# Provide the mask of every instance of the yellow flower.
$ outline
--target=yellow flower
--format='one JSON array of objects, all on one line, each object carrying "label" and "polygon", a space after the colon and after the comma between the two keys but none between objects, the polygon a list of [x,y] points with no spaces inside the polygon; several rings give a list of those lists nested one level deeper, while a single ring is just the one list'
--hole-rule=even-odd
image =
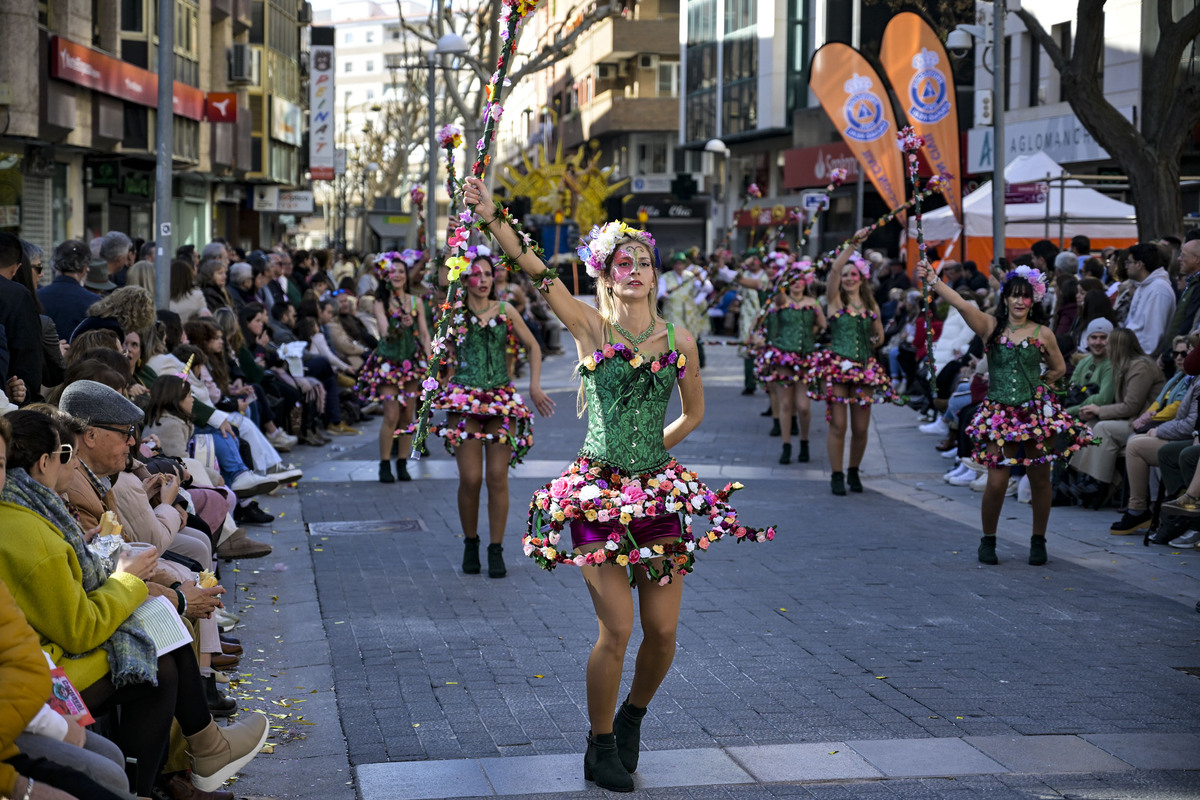
[{"label": "yellow flower", "polygon": [[623,567],[627,566],[629,562],[627,556],[623,554],[616,556],[616,561],[619,566]]},{"label": "yellow flower", "polygon": [[677,366],[682,369],[686,366],[686,356],[680,355],[677,360]]},{"label": "yellow flower", "polygon": [[621,524],[627,525],[631,522],[632,518],[630,514],[626,512],[622,512],[619,518]]},{"label": "yellow flower", "polygon": [[743,483],[735,481],[731,484],[731,488],[735,490],[739,490],[745,487]]},{"label": "yellow flower", "polygon": [[718,535],[715,531],[711,531],[706,535],[710,542],[714,542],[718,540]]},{"label": "yellow flower", "polygon": [[464,258],[460,256],[455,256],[450,258],[445,262],[450,271],[448,276],[450,281],[455,281],[459,280],[462,271],[469,266],[469,262]]},{"label": "yellow flower", "polygon": [[646,481],[647,485],[652,488],[656,488],[659,484],[659,480],[656,478],[651,478]]},{"label": "yellow flower", "polygon": [[639,354],[635,354],[633,358],[629,362],[632,367],[636,368],[640,366],[644,361],[643,357]]},{"label": "yellow flower", "polygon": [[562,511],[554,512],[553,517],[554,521],[561,522],[565,521],[565,515]]},{"label": "yellow flower", "polygon": [[652,548],[653,552],[659,555],[661,555],[666,551],[662,545],[654,545]]},{"label": "yellow flower", "polygon": [[694,476],[690,473],[685,471],[680,474],[680,479],[685,482],[689,482],[693,480]]},{"label": "yellow flower", "polygon": [[557,552],[554,548],[550,547],[546,547],[542,549],[542,553],[545,558],[549,560],[553,560],[557,557]]},{"label": "yellow flower", "polygon": [[596,367],[596,361],[592,355],[587,355],[582,361],[583,366],[589,370],[594,370]]},{"label": "yellow flower", "polygon": [[590,509],[585,512],[585,516],[588,521],[595,521],[597,518],[597,511]]}]

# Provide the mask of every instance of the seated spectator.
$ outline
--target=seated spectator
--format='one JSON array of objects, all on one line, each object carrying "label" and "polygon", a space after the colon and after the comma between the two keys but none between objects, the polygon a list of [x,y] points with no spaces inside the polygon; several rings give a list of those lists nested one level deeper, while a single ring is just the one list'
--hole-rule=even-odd
[{"label": "seated spectator", "polygon": [[341,360],[349,364],[353,372],[357,372],[362,366],[365,356],[370,353],[370,348],[346,329],[343,323],[344,319],[352,320],[355,332],[359,332],[359,324],[352,314],[341,314],[340,309],[353,305],[353,297],[342,290],[338,291],[332,301],[327,301],[321,304],[318,322],[332,351]]},{"label": "seated spectator", "polygon": [[1158,246],[1152,243],[1140,243],[1130,248],[1126,268],[1134,287],[1128,313],[1124,321],[1124,327],[1134,332],[1144,352],[1153,357],[1157,356],[1162,340],[1174,313],[1176,302],[1175,292]]},{"label": "seated spectator", "polygon": [[[325,337],[318,319],[310,316],[305,316],[298,321],[295,331],[298,338],[309,345],[309,352],[322,357],[326,359],[334,370],[339,373],[339,383],[346,388],[353,385],[353,376],[357,370],[350,364],[339,358],[330,347]],[[331,318],[331,305],[326,301],[322,305],[321,314],[328,310]]]},{"label": "seated spectator", "polygon": [[377,346],[379,336],[378,323],[373,312],[373,308],[374,300],[372,296],[360,295],[357,301],[354,316],[359,321],[362,326],[376,341]]},{"label": "seated spectator", "polygon": [[207,307],[210,313],[222,307],[233,308],[234,304],[226,287],[229,269],[223,261],[215,259],[207,259],[202,261],[197,271],[197,284],[202,291]]},{"label": "seated spectator", "polygon": [[1102,317],[1091,322],[1084,337],[1088,345],[1088,354],[1076,365],[1071,377],[1065,402],[1065,411],[1079,417],[1079,409],[1084,405],[1104,406],[1112,403],[1114,398],[1114,387],[1112,373],[1112,362],[1108,355],[1108,341],[1113,329],[1112,323]]},{"label": "seated spectator", "polygon": [[[377,339],[356,313],[357,304],[359,299],[349,292],[345,292],[335,297],[336,307],[335,321],[343,333],[353,341],[359,344],[367,351],[373,350],[377,343]],[[340,335],[330,329],[335,337]],[[334,346],[338,346],[335,341]]]},{"label": "seated spectator", "polygon": [[251,373],[247,373],[240,359],[241,352],[246,347],[237,316],[230,309],[220,309],[212,318],[223,334],[226,383],[225,393],[230,395],[245,394],[243,390],[247,388],[253,392],[255,400],[248,408],[250,418],[261,428],[271,445],[281,452],[287,452],[298,443],[298,438],[288,433],[281,425],[289,425],[291,412],[302,400],[300,393],[276,380],[273,372],[256,368]]},{"label": "seated spectator", "polygon": [[[53,490],[65,472],[71,472],[72,452],[64,462],[54,421],[47,416],[45,426],[29,425],[29,435],[13,438],[7,481],[0,499],[0,525],[7,534],[0,538],[0,580],[7,584],[45,649],[60,664],[97,718],[119,708],[115,740],[131,763],[129,778],[138,796],[149,797],[163,764],[173,717],[180,723],[191,754],[194,783],[203,790],[215,789],[256,755],[268,733],[267,718],[256,715],[224,729],[217,726],[208,710],[196,659],[190,647],[177,648],[159,657],[142,624],[129,616],[148,596],[147,582],[157,571],[158,553],[153,547],[135,553],[123,550],[112,572],[86,547],[84,530]],[[118,468],[124,462],[132,436],[115,432],[141,411],[115,392],[96,384],[77,384],[64,393],[64,405],[90,414],[85,437],[94,445],[106,444],[109,464]],[[161,595],[183,600],[178,592],[156,584]]]},{"label": "seated spectator", "polygon": [[[1099,442],[1077,452],[1070,460],[1070,466],[1078,475],[1078,479],[1068,478],[1068,491],[1084,502],[1096,502],[1098,494],[1119,482],[1120,476],[1116,471],[1117,460],[1133,434],[1142,433],[1146,428],[1134,428],[1137,418],[1165,383],[1161,370],[1141,349],[1134,334],[1127,329],[1119,328],[1109,334],[1107,348],[1114,380],[1113,400],[1110,404],[1084,403],[1078,409],[1078,416],[1090,425]],[[1169,431],[1178,426],[1170,423]],[[1131,472],[1131,492],[1134,476]]]},{"label": "seated spectator", "polygon": [[[1076,318],[1075,330],[1078,334],[1078,341],[1073,351],[1086,352],[1088,348],[1086,332],[1092,322],[1098,319],[1106,319],[1114,328],[1117,324],[1116,315],[1104,288],[1087,290],[1079,300],[1079,312]],[[1083,280],[1080,284],[1082,292],[1084,284],[1088,282]],[[1069,353],[1064,353],[1064,357],[1069,357]]]},{"label": "seated spectator", "polygon": [[195,284],[195,267],[187,260],[177,259],[171,262],[170,269],[171,276],[169,309],[180,315],[183,321],[188,321],[196,317],[210,314],[204,293]]},{"label": "seated spectator", "polygon": [[38,289],[38,298],[52,319],[61,337],[68,338],[85,316],[89,307],[100,298],[82,287],[91,262],[90,250],[84,242],[77,240],[66,240],[55,248],[50,260],[50,265],[57,274],[51,283]]}]

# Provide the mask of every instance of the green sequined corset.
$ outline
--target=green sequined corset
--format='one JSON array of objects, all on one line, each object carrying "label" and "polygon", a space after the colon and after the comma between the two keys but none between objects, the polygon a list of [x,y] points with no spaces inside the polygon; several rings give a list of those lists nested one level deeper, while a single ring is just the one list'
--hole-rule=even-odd
[{"label": "green sequined corset", "polygon": [[1040,340],[1028,339],[1024,343],[1018,344],[1002,341],[987,350],[989,381],[987,399],[1004,405],[1019,406],[1027,404],[1034,398],[1036,389],[1041,383],[1042,350]]},{"label": "green sequined corset", "polygon": [[831,337],[830,350],[833,354],[860,364],[866,363],[869,358],[873,356],[874,350],[870,340],[872,329],[875,321],[873,315],[858,316],[843,309],[829,318],[829,327]]},{"label": "green sequined corset", "polygon": [[813,331],[815,323],[815,313],[811,307],[793,308],[789,306],[776,309],[767,319],[767,342],[782,351],[804,354],[812,353],[815,348],[815,337]]},{"label": "green sequined corset", "polygon": [[[653,471],[669,461],[670,456],[664,445],[663,436],[667,407],[679,372],[673,364],[653,372],[650,359],[635,368],[621,357],[602,359],[593,370],[581,369],[581,377],[588,408],[588,426],[585,441],[579,453],[580,457],[615,467],[626,473],[640,474]],[[674,349],[673,330],[669,328],[669,349]]]},{"label": "green sequined corset", "polygon": [[508,329],[507,320],[501,309],[488,323],[480,324],[474,314],[470,312],[466,325],[466,333],[458,343],[456,351],[457,361],[453,383],[463,386],[486,389],[507,385],[510,381],[506,360]]},{"label": "green sequined corset", "polygon": [[[389,307],[388,329],[386,335],[382,337],[376,349],[376,353],[381,357],[394,362],[401,362],[405,360],[413,360],[418,350],[418,326],[415,319],[413,325],[406,328],[401,326],[399,318],[393,315]],[[416,314],[416,298],[409,296],[412,303],[412,312]]]}]

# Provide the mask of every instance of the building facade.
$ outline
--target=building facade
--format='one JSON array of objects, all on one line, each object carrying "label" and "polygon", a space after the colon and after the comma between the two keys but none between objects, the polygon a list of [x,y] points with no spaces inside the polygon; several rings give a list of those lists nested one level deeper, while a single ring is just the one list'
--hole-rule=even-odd
[{"label": "building facade", "polygon": [[[9,124],[0,137],[0,226],[47,248],[67,238],[89,239],[114,228],[144,239],[153,237],[158,64],[156,1],[152,0],[41,0],[7,4],[0,11],[0,101],[6,101]],[[297,0],[175,0],[173,190],[174,244],[202,244],[220,234],[245,247],[268,245],[286,233],[277,218],[252,211],[249,189],[257,184],[297,188],[303,181],[301,153],[304,119],[299,33],[310,17],[307,3]]]}]

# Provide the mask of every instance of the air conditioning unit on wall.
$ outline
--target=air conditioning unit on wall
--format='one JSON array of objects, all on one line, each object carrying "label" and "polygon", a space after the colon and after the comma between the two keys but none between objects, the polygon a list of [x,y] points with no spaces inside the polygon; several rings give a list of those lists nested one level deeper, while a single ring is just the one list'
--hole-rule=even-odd
[{"label": "air conditioning unit on wall", "polygon": [[644,70],[650,70],[657,69],[659,61],[659,56],[652,54],[642,54],[638,56],[638,68]]},{"label": "air conditioning unit on wall", "polygon": [[232,85],[260,85],[260,62],[261,54],[247,43],[234,43],[228,50],[228,83]]},{"label": "air conditioning unit on wall", "polygon": [[596,65],[595,70],[596,79],[601,81],[612,80],[617,77],[617,70],[616,65],[601,63]]}]

